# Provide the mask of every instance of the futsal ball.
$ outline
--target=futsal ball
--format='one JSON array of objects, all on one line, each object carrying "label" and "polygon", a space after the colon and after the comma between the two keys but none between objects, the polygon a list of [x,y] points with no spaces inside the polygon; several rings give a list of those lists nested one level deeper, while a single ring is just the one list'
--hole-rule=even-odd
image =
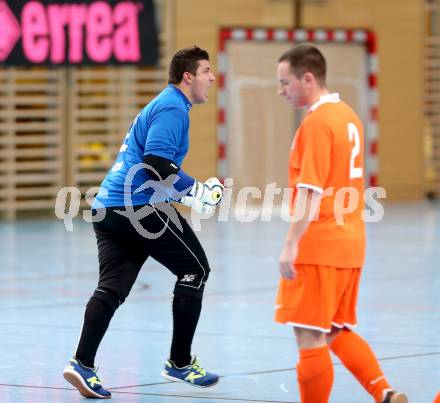
[{"label": "futsal ball", "polygon": [[218,179],[214,177],[208,179],[205,183],[205,184],[211,192],[211,197],[214,204],[215,205],[217,205],[221,201],[223,194],[224,187]]}]

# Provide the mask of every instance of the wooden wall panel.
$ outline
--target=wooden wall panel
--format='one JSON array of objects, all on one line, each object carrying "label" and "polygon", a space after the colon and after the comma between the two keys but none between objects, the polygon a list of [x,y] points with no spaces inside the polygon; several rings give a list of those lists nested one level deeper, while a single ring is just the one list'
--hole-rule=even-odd
[{"label": "wooden wall panel", "polygon": [[64,138],[60,135],[64,130],[65,71],[61,69],[32,69],[6,68],[0,70],[0,177],[0,214],[10,219],[14,219],[20,210],[33,210],[53,208],[55,196],[58,190],[63,184]]},{"label": "wooden wall panel", "polygon": [[83,194],[90,187],[99,185],[113,162],[125,136],[131,122],[136,115],[164,86],[164,70],[128,67],[94,68],[79,68],[71,71],[69,90],[70,110],[69,133],[69,166],[68,173],[70,185],[78,187]]},{"label": "wooden wall panel", "polygon": [[[20,211],[42,209],[53,212],[57,192],[64,186],[74,186],[79,188],[83,195],[86,190],[99,185],[112,163],[133,118],[166,84],[164,68],[126,67],[109,67],[70,67],[0,68],[0,217],[15,218]],[[160,31],[162,67],[166,58],[167,40],[169,24]],[[162,21],[170,10],[162,0],[154,0],[159,9],[158,21]]]},{"label": "wooden wall panel", "polygon": [[379,74],[378,90],[379,94],[379,153],[380,185],[386,188],[389,199],[421,199],[424,194],[425,163],[423,149],[423,52],[423,25],[422,2],[418,0],[408,0],[403,3],[397,0],[379,1],[375,2],[375,22],[374,27],[378,34]]},{"label": "wooden wall panel", "polygon": [[[183,166],[190,174],[203,179],[217,174],[217,143],[216,136],[217,124],[216,89],[214,85],[209,91],[209,99],[207,104],[194,106],[190,112],[190,150]],[[218,40],[217,23],[218,19],[217,10],[218,5],[217,1],[201,2],[197,0],[176,0],[176,25],[174,29],[174,42],[177,50],[182,48],[196,44],[210,52],[210,62],[215,70],[217,61],[216,56]]]},{"label": "wooden wall panel", "polygon": [[425,0],[425,10],[424,8],[425,20],[424,63],[424,106],[426,131],[425,134],[425,153],[427,160],[426,185],[426,189],[429,194],[435,197],[440,197],[440,0]]},{"label": "wooden wall panel", "polygon": [[253,26],[270,27],[275,26],[283,28],[290,28],[294,17],[294,13],[293,2],[288,0],[242,0],[238,1],[234,0],[213,1],[214,5],[215,3],[218,25],[225,27],[231,26],[244,27],[255,27]]},{"label": "wooden wall panel", "polygon": [[57,192],[64,186],[77,186],[83,195],[90,187],[98,186],[113,162],[132,119],[165,85],[165,69],[154,69],[129,67],[53,68],[26,69],[10,68],[0,70],[0,214],[13,220],[20,211],[41,209],[53,210]]},{"label": "wooden wall panel", "polygon": [[[303,9],[303,26],[310,28],[320,27],[331,28],[371,28],[374,24],[374,14],[375,0],[328,0],[326,1],[306,3]],[[386,2],[390,0],[380,0],[378,1]],[[402,1],[400,5],[403,6]]]}]

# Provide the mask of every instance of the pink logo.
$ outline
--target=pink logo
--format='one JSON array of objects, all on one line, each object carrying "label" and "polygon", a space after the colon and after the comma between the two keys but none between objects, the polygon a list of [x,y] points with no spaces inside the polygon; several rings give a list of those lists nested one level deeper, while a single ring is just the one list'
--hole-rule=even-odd
[{"label": "pink logo", "polygon": [[[115,3],[101,0],[74,0],[54,2],[46,2],[38,0],[29,0],[9,6],[5,0],[0,0],[0,62],[5,61],[10,55],[21,35],[22,38],[22,49],[25,60],[34,63],[44,63],[49,62],[54,64],[69,63],[81,63],[88,60],[97,63],[104,63],[114,60],[123,63],[135,63],[142,60],[142,48],[139,24],[139,16],[142,12],[142,3],[137,3],[131,0],[123,0]],[[14,12],[19,13],[21,21],[17,21]]]},{"label": "pink logo", "polygon": [[0,62],[4,62],[14,47],[16,43],[20,36],[20,26],[14,15],[9,8],[5,1],[0,1]]}]

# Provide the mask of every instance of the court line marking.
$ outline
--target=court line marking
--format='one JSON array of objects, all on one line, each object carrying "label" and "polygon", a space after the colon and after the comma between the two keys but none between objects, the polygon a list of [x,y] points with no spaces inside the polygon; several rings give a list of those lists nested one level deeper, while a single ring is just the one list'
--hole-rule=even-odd
[{"label": "court line marking", "polygon": [[[164,381],[162,382],[125,386],[107,388],[115,393],[120,393],[144,395],[159,396],[182,397],[188,397],[221,400],[226,398],[215,397],[206,397],[177,395],[157,394],[142,392],[121,392],[120,389],[126,389],[138,387],[144,387],[161,385],[175,383],[171,381]],[[237,374],[232,374],[220,376],[222,378],[242,377],[252,375],[273,373],[290,371],[295,372],[297,368],[291,368],[277,369],[271,370],[259,371]],[[440,351],[435,352],[403,355],[379,358],[378,361],[389,361],[401,359],[416,358],[436,355],[440,355]],[[72,388],[59,387],[13,384],[6,384],[0,383],[0,386],[11,387],[57,390],[76,390]],[[252,400],[228,398],[225,400],[238,401],[253,401],[260,402],[263,400]],[[265,400],[263,402],[285,403],[282,401],[271,401]],[[334,363],[334,366],[342,366],[342,363]]]},{"label": "court line marking", "polygon": [[[212,337],[218,337],[235,338],[239,339],[243,338],[248,339],[260,339],[283,340],[288,341],[294,339],[290,336],[259,335],[237,334],[229,334],[216,332],[202,331],[198,331],[197,334],[200,335]],[[79,326],[73,325],[59,325],[55,326],[51,324],[31,323],[0,322],[0,326],[10,326],[38,328],[59,329],[68,329],[77,330]],[[368,343],[376,345],[392,345],[399,346],[422,347],[436,348],[440,347],[440,344],[427,344],[404,342],[376,341],[369,338]],[[121,332],[147,332],[159,334],[167,334],[171,331],[168,329],[164,330],[145,328],[132,328],[112,327],[110,331]]]},{"label": "court line marking", "polygon": [[[18,305],[10,307],[7,306],[3,309],[39,309],[43,308],[48,309],[52,309],[60,307],[73,306],[77,306],[83,303],[83,298],[89,299],[90,293],[70,296],[66,298],[76,298],[76,300],[69,302],[62,302],[54,304],[50,304],[42,303],[43,304]],[[148,301],[168,301],[171,297],[172,290],[168,294],[150,295],[145,295],[144,292],[147,289],[144,287],[137,287],[130,293],[130,297],[124,304],[124,305]],[[204,297],[207,302],[210,299],[227,296],[233,296],[235,295],[240,296],[248,294],[253,294],[257,295],[263,292],[276,291],[276,286],[272,287],[261,287],[242,290],[226,291],[222,292],[216,291],[211,292]],[[0,291],[15,291],[16,289],[12,288],[0,289]],[[40,294],[35,295],[43,295],[44,290],[41,290]],[[6,298],[3,300],[7,300],[10,298]]]},{"label": "court line marking", "polygon": [[219,397],[205,396],[183,395],[159,394],[151,394],[140,392],[121,392],[117,391],[113,393],[139,395],[154,396],[170,397],[187,398],[200,399],[211,400],[228,401],[247,402],[251,402],[274,403],[301,403],[297,401],[291,402],[293,401],[275,400],[271,400],[251,399],[237,398]]},{"label": "court line marking", "polygon": [[[224,378],[243,377],[253,375],[258,375],[274,373],[291,371],[296,373],[296,367],[291,367],[293,368],[288,368],[269,370],[249,372],[245,373],[229,374],[220,376],[220,378]],[[427,356],[440,355],[440,351],[435,352],[425,353],[403,355],[387,357],[378,358],[379,361],[389,361],[401,359],[416,358],[423,357]],[[128,386],[124,386],[109,388],[111,390],[116,390],[128,388],[154,386],[164,384],[173,383],[165,381],[163,382],[154,383],[148,384],[143,384]],[[342,363],[337,362],[332,365],[336,366],[342,366]]]}]

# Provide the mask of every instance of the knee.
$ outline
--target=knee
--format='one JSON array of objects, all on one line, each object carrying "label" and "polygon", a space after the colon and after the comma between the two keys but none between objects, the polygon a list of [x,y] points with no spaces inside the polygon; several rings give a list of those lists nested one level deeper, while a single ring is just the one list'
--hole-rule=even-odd
[{"label": "knee", "polygon": [[349,329],[344,328],[339,330],[335,336],[331,341],[330,348],[333,353],[338,357],[341,353],[341,352],[345,351],[345,346],[353,344],[353,339],[357,340],[361,339],[356,334]]},{"label": "knee", "polygon": [[88,306],[94,298],[104,302],[108,308],[112,310],[112,313],[114,313],[120,305],[124,302],[125,298],[120,296],[118,293],[108,288],[98,287],[95,291],[90,300]]},{"label": "knee", "polygon": [[331,347],[331,346],[333,342],[343,330],[343,329],[332,326],[331,332],[326,335],[327,344]]},{"label": "knee", "polygon": [[325,333],[319,331],[301,328],[295,327],[295,334],[299,350],[306,349],[310,349],[317,348],[327,345]]},{"label": "knee", "polygon": [[209,266],[204,267],[206,268],[200,268],[184,273],[178,275],[177,280],[175,285],[174,294],[186,296],[198,299],[202,299],[206,282],[208,279],[210,271]]}]

